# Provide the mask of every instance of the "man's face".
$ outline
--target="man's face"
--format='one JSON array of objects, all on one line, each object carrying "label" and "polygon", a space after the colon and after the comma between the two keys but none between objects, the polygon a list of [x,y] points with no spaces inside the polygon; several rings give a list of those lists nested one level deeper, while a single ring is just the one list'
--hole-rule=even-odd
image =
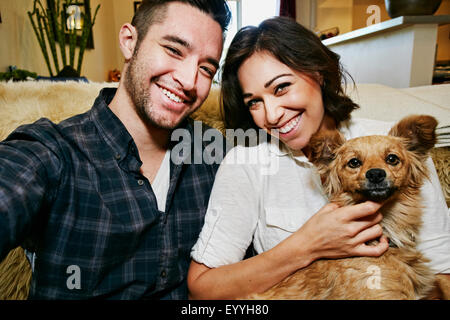
[{"label": "man's face", "polygon": [[186,117],[197,109],[208,96],[212,80],[217,70],[222,48],[222,31],[220,25],[210,16],[196,8],[182,3],[175,2],[168,4],[165,20],[161,23],[153,24],[137,50],[135,50],[129,64],[125,77],[125,86],[140,118],[148,125],[168,129],[173,129]]}]

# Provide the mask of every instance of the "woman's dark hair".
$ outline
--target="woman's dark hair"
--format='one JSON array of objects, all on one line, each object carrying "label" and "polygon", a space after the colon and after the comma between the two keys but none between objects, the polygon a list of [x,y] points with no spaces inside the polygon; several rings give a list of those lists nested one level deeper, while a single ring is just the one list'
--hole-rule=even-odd
[{"label": "woman's dark hair", "polygon": [[164,20],[166,13],[168,4],[174,2],[184,3],[192,6],[210,15],[221,27],[223,35],[225,33],[231,19],[231,12],[225,0],[143,0],[130,23],[136,28],[138,35],[136,46],[136,49],[139,48],[140,44],[145,37],[151,25],[155,23],[160,23]]},{"label": "woman's dark hair", "polygon": [[257,129],[249,110],[245,105],[238,77],[238,70],[245,60],[257,52],[266,52],[272,55],[278,60],[292,69],[305,74],[321,83],[322,96],[325,112],[333,118],[337,124],[350,118],[350,112],[359,107],[343,91],[342,82],[347,80],[343,76],[344,71],[339,61],[339,56],[324,46],[316,35],[290,18],[282,17],[275,17],[264,21],[257,27],[251,26],[245,27],[238,31],[231,43],[225,61],[222,73],[222,87],[221,92],[222,110],[226,128],[234,129],[241,128],[245,130],[251,128]]}]

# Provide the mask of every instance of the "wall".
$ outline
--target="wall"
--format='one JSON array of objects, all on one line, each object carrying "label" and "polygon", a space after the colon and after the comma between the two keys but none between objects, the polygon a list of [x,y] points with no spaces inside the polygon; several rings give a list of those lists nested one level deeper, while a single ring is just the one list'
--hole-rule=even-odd
[{"label": "wall", "polygon": [[115,65],[118,70],[122,70],[124,62],[122,54],[119,47],[118,42],[119,32],[122,25],[126,23],[130,23],[134,14],[134,9],[133,0],[106,0],[112,2],[113,10],[114,28],[112,28],[113,34],[114,45],[115,55]]},{"label": "wall", "polygon": [[352,30],[363,28],[367,26],[367,20],[371,15],[371,13],[367,13],[367,8],[372,5],[377,5],[380,9],[380,22],[382,22],[390,19],[385,7],[385,3],[384,0],[353,0],[352,17]]},{"label": "wall", "polygon": [[[106,81],[108,71],[114,69],[121,69],[123,65],[123,58],[118,45],[118,36],[121,25],[131,21],[133,13],[133,0],[91,0],[91,9],[94,10],[97,4],[101,5],[93,31],[95,49],[85,51],[82,74],[92,81]],[[0,72],[5,71],[9,65],[15,65],[19,68],[36,72],[40,75],[48,76],[48,71],[43,57],[26,12],[32,10],[33,0],[0,0],[0,7],[2,19],[0,26],[0,38],[2,42],[0,49]],[[367,5],[378,4],[381,10],[381,22],[389,19],[384,6],[384,0],[315,0],[297,0],[297,15],[299,22],[317,31],[332,27],[339,26],[341,34],[364,26],[369,15],[366,12]],[[439,27],[438,38],[437,60],[450,60],[450,25]],[[444,0],[436,14],[450,14],[450,0]],[[314,8],[318,9],[318,16],[311,18],[310,10]]]},{"label": "wall", "polygon": [[[352,23],[352,30],[366,27],[366,23],[369,16],[366,12],[368,6],[373,5],[378,5],[380,8],[381,17],[381,22],[385,21],[390,19],[385,7],[384,0],[353,0]],[[437,50],[436,61],[446,60],[450,60],[450,25],[445,25],[438,28]],[[438,10],[434,15],[450,15],[450,0],[443,0]]]},{"label": "wall", "polygon": [[[19,68],[29,70],[44,76],[49,76],[47,67],[35,35],[28,17],[27,12],[33,10],[33,0],[0,0],[0,7],[2,19],[0,26],[0,38],[2,42],[0,49],[0,72],[6,71],[8,65],[15,65]],[[97,4],[101,5],[93,30],[94,44],[94,49],[85,51],[81,74],[93,81],[106,81],[108,71],[116,68],[120,70],[123,64],[121,52],[118,48],[118,33],[122,23],[130,21],[133,14],[133,0],[91,0],[91,11],[95,10]]]},{"label": "wall", "polygon": [[[438,28],[437,52],[436,61],[450,60],[450,25],[445,25]],[[443,0],[441,5],[435,14],[436,15],[450,15],[450,0]]]},{"label": "wall", "polygon": [[317,7],[316,22],[315,31],[321,31],[332,28],[337,27],[339,28],[339,33],[341,34],[346,33],[352,31],[352,18],[351,20],[352,12],[353,0],[317,0],[316,9]]}]

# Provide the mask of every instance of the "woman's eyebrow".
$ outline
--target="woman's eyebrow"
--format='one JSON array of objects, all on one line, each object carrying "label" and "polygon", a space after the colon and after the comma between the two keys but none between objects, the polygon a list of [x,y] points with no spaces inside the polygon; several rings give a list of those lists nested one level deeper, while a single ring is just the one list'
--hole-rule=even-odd
[{"label": "woman's eyebrow", "polygon": [[281,77],[286,76],[292,76],[292,74],[288,73],[283,73],[285,74],[281,74],[276,76],[267,82],[265,83],[264,88],[266,88],[270,86],[274,81]]},{"label": "woman's eyebrow", "polygon": [[[270,86],[273,82],[279,78],[286,76],[293,76],[293,74],[289,73],[285,73],[276,76],[267,82],[265,83],[264,88],[266,88]],[[251,93],[243,93],[243,97],[244,99],[253,96],[253,94]]]}]

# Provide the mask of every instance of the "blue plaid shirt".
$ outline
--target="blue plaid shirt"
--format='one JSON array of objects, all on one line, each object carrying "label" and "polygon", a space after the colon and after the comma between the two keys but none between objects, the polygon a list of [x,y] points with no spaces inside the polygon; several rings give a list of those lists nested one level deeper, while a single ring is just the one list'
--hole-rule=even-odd
[{"label": "blue plaid shirt", "polygon": [[[36,253],[34,268],[29,298],[34,299],[81,299],[94,297],[117,299],[187,299],[186,275],[190,261],[190,250],[196,240],[201,229],[218,164],[170,164],[170,182],[165,212],[160,212],[150,183],[140,172],[141,163],[134,141],[118,118],[113,114],[108,105],[115,93],[115,89],[103,89],[90,111],[56,124],[44,118],[33,124],[19,127],[0,145],[0,262],[11,249],[20,245]],[[190,152],[202,152],[206,145],[191,143]],[[193,122],[187,119],[182,125],[193,135]]]}]

